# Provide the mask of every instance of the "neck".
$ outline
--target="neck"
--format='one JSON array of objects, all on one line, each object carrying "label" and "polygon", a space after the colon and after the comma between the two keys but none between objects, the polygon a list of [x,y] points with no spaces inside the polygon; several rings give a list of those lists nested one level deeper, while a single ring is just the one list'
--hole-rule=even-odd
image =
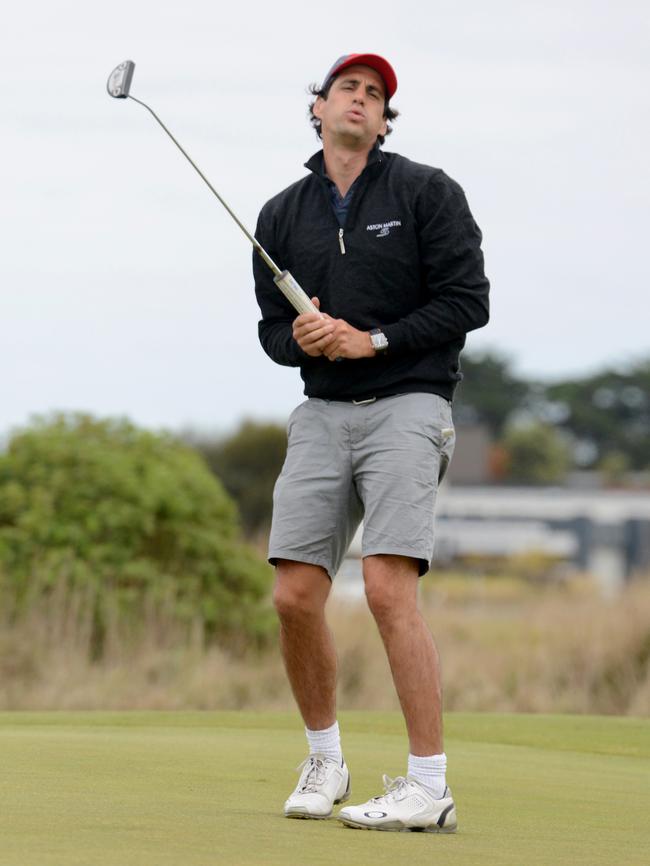
[{"label": "neck", "polygon": [[374,144],[369,147],[364,146],[358,149],[352,149],[348,146],[323,138],[323,153],[325,168],[328,176],[336,185],[341,196],[345,196],[352,184],[362,172],[367,163],[368,156]]}]

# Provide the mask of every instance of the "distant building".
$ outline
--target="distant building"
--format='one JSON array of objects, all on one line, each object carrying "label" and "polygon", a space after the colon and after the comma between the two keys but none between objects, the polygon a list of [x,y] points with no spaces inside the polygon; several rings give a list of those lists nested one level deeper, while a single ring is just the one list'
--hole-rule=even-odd
[{"label": "distant building", "polygon": [[436,556],[448,560],[468,554],[505,556],[528,551],[536,551],[560,557],[596,577],[605,591],[615,591],[623,582],[636,574],[650,573],[650,491],[634,491],[574,489],[564,487],[454,486],[442,484],[436,511]]},{"label": "distant building", "polygon": [[491,459],[492,443],[490,434],[486,425],[478,423],[456,423],[456,441],[454,453],[447,475],[450,485],[485,484],[492,481]]},{"label": "distant building", "polygon": [[[472,557],[508,557],[528,553],[541,553],[560,561],[577,570],[592,574],[605,594],[615,594],[626,581],[637,575],[650,575],[650,491],[600,490],[559,487],[521,487],[493,485],[454,486],[445,479],[440,489],[436,506],[434,559],[439,563],[446,564]],[[348,557],[358,560],[361,556],[362,526],[354,537]]]}]

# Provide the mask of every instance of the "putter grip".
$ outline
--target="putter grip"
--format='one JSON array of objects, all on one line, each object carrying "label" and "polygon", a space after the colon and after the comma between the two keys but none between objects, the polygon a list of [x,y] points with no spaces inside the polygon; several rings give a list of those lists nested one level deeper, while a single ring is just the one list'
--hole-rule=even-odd
[{"label": "putter grip", "polygon": [[286,269],[281,273],[273,278],[275,283],[299,314],[308,313],[318,313],[320,312],[290,273]]}]

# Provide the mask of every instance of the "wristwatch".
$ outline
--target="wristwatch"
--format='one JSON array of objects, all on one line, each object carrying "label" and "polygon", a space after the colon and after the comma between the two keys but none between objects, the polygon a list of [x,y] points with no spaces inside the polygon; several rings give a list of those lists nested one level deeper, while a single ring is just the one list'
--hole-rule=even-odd
[{"label": "wristwatch", "polygon": [[372,346],[377,353],[384,353],[388,348],[388,341],[384,333],[378,328],[376,328],[369,331]]}]

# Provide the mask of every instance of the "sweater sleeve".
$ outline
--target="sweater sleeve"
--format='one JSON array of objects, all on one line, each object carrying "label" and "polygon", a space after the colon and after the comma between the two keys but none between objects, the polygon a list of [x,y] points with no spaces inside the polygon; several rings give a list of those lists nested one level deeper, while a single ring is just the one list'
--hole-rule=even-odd
[{"label": "sweater sleeve", "polygon": [[483,255],[480,246],[483,235],[472,217],[463,189],[443,172],[437,172],[425,186],[416,204],[416,216],[420,248],[422,280],[425,301],[423,305],[396,322],[384,325],[382,329],[388,339],[390,355],[425,350],[464,336],[467,332],[484,326],[489,320],[489,283],[484,273]]},{"label": "sweater sleeve", "polygon": [[[311,358],[299,346],[292,336],[292,325],[297,313],[273,281],[272,272],[254,248],[253,253],[253,269],[256,296],[262,315],[258,325],[258,336],[263,349],[272,360],[281,365],[288,366],[299,366]],[[277,252],[270,221],[263,208],[258,218],[255,236],[271,258],[282,268],[277,256]]]}]

